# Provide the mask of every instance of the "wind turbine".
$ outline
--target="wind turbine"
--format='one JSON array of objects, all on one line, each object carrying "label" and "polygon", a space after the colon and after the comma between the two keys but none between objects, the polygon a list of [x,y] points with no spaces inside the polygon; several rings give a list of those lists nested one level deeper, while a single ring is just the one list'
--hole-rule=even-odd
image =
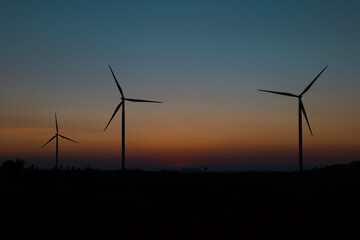
[{"label": "wind turbine", "polygon": [[58,126],[56,112],[55,114],[56,131],[56,134],[47,142],[40,148],[43,148],[44,147],[49,143],[55,138],[56,138],[56,164],[55,169],[58,169],[58,139],[59,135],[60,137],[73,142],[77,143],[79,143],[71,139],[61,135],[58,132]]},{"label": "wind turbine", "polygon": [[328,64],[315,78],[302,92],[301,94],[297,95],[291,93],[283,92],[271,91],[258,89],[258,91],[260,91],[277,94],[292,97],[298,98],[298,102],[299,106],[298,108],[299,128],[299,171],[301,172],[303,169],[303,157],[302,138],[302,113],[304,114],[308,127],[312,136],[313,136],[312,132],[306,113],[302,100],[302,96],[309,90],[314,83],[325,70],[328,66]]},{"label": "wind turbine", "polygon": [[121,100],[117,107],[116,108],[113,114],[105,128],[104,131],[105,133],[105,131],[116,114],[122,105],[122,170],[125,170],[125,103],[126,101],[133,102],[138,102],[157,103],[161,103],[163,102],[147,100],[137,99],[125,98],[125,97],[121,88],[110,65],[109,66],[110,69],[117,86],[119,91],[121,95]]}]

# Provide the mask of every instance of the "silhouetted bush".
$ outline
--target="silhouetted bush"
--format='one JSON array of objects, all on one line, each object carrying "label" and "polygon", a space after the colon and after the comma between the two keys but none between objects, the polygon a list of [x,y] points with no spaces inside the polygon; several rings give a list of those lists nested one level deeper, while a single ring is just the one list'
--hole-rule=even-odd
[{"label": "silhouetted bush", "polygon": [[5,161],[2,165],[1,168],[1,172],[9,176],[12,176],[21,171],[24,169],[24,160],[17,158],[16,161],[10,160]]}]

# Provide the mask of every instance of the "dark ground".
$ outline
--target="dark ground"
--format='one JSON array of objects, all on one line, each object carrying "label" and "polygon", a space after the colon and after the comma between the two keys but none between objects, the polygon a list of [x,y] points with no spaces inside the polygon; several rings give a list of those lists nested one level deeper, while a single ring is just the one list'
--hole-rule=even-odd
[{"label": "dark ground", "polygon": [[83,239],[95,238],[100,239],[135,239],[155,237],[165,239],[240,239],[278,237],[290,239],[339,239],[350,238],[359,239],[360,227],[360,175],[328,174],[320,172],[290,173],[185,173],[129,171],[125,172],[115,171],[64,171],[24,170],[15,174],[6,174],[0,171],[0,239],[19,237],[26,239],[30,237],[53,239],[59,237],[82,236]]}]

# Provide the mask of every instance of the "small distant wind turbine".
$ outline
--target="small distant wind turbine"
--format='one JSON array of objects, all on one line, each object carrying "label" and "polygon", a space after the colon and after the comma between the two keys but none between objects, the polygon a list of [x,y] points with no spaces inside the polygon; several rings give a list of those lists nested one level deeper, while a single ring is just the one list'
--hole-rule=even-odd
[{"label": "small distant wind turbine", "polygon": [[44,147],[49,143],[55,138],[56,138],[56,164],[55,169],[58,169],[58,138],[59,136],[65,139],[76,143],[79,143],[75,141],[59,134],[58,131],[58,125],[57,121],[56,112],[55,114],[56,131],[56,132],[55,136],[54,136],[40,148],[43,148]]},{"label": "small distant wind turbine", "polygon": [[105,131],[116,114],[121,106],[122,106],[122,170],[125,170],[125,101],[136,102],[158,103],[162,103],[163,102],[147,100],[137,99],[125,98],[125,97],[121,88],[116,78],[110,65],[109,66],[110,69],[117,86],[119,91],[121,95],[121,101],[117,107],[116,108],[113,114],[105,128],[104,131],[105,133]]},{"label": "small distant wind turbine", "polygon": [[299,108],[299,116],[298,114],[299,122],[299,171],[301,172],[303,169],[303,157],[302,138],[302,113],[304,114],[308,127],[310,131],[311,135],[313,135],[312,132],[306,113],[302,100],[302,96],[307,92],[318,78],[325,70],[328,66],[326,66],[315,78],[303,91],[300,95],[296,95],[291,93],[284,92],[280,92],[257,89],[260,91],[271,93],[288,96],[290,97],[294,97],[298,98]]}]

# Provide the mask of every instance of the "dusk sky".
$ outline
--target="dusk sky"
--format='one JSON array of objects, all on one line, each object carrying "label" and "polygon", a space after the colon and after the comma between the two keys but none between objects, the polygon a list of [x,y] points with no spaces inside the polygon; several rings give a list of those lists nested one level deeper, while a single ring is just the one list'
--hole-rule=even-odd
[{"label": "dusk sky", "polygon": [[330,65],[303,98],[314,136],[312,138],[303,120],[304,169],[360,160],[360,1],[315,1],[253,1],[146,1],[9,1],[0,2],[0,163],[9,159],[22,158],[27,165],[34,164],[42,168],[54,167],[55,161],[55,141],[43,148],[39,148],[55,134],[54,112],[57,113],[60,133],[79,142],[79,145],[59,138],[59,162],[63,166],[121,169],[121,113],[116,116],[107,130],[103,131],[121,98],[108,66],[112,66],[126,97],[163,101],[164,104],[126,103],[126,167],[131,168],[153,169],[194,167],[214,169],[254,170],[298,170],[298,107],[296,99],[256,91],[262,89],[300,94],[325,66]]}]

